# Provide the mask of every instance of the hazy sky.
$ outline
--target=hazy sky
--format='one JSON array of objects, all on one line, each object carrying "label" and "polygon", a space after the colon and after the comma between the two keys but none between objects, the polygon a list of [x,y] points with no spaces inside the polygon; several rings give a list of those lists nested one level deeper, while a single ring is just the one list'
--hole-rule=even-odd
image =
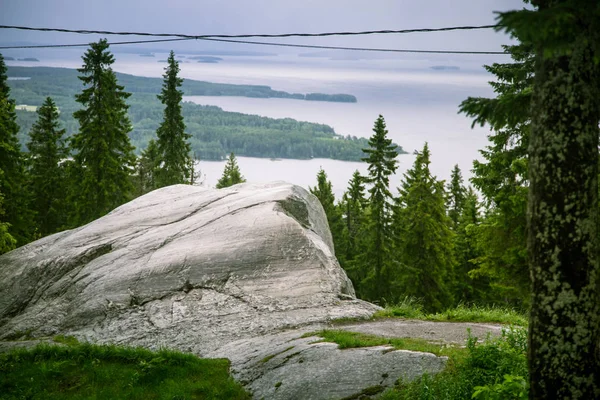
[{"label": "hazy sky", "polygon": [[[295,31],[304,32],[320,32],[324,31],[398,29],[490,24],[495,22],[495,11],[504,11],[523,7],[522,1],[516,0],[282,0],[39,0],[0,0],[0,24],[82,29],[160,32],[195,34],[279,33]],[[501,50],[499,45],[510,41],[506,35],[488,30],[462,32],[317,39],[294,38],[286,40],[292,43],[425,49],[482,50]],[[97,39],[97,36],[30,32],[2,29],[0,33],[0,42],[86,43]],[[246,50],[276,52],[275,48],[247,45]],[[207,48],[209,44],[194,41],[185,45],[195,49]],[[109,37],[109,40],[126,40],[121,37]]]}]

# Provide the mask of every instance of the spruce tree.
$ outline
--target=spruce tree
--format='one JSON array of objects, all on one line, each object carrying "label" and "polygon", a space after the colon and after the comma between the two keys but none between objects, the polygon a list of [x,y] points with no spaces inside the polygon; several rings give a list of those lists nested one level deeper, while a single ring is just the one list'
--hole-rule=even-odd
[{"label": "spruce tree", "polygon": [[343,225],[342,223],[340,210],[335,204],[335,196],[332,190],[332,184],[327,178],[325,171],[321,168],[317,174],[317,186],[312,188],[309,187],[309,191],[318,198],[325,212],[333,240],[335,254],[338,259],[342,258],[341,263],[343,265],[343,254],[340,243],[341,242]]},{"label": "spruce tree", "polygon": [[496,300],[493,296],[490,286],[490,279],[488,275],[479,273],[475,266],[482,253],[479,243],[481,243],[477,236],[478,230],[477,228],[481,221],[480,208],[478,197],[470,185],[465,194],[463,205],[456,224],[454,228],[455,235],[454,246],[454,257],[456,261],[453,293],[456,303],[470,304],[479,303],[488,303]]},{"label": "spruce tree", "polygon": [[379,115],[373,127],[374,134],[369,138],[369,148],[363,150],[367,156],[361,160],[368,163],[368,174],[365,178],[365,182],[370,185],[368,202],[369,210],[366,231],[367,246],[361,257],[360,263],[365,272],[366,277],[362,284],[364,288],[365,298],[375,301],[389,300],[392,295],[391,290],[392,254],[391,209],[392,196],[389,190],[389,177],[397,170],[397,148],[387,136],[388,133],[383,116]]},{"label": "spruce tree", "polygon": [[535,51],[535,76],[531,93],[531,122],[528,152],[529,191],[527,217],[527,245],[532,288],[532,294],[528,344],[530,399],[600,399],[600,285],[598,189],[600,98],[600,2],[589,0],[534,0],[533,4],[538,9],[501,13],[499,24]]},{"label": "spruce tree", "polygon": [[32,208],[35,213],[35,219],[39,235],[44,236],[56,232],[68,222],[64,219],[66,196],[65,171],[61,163],[67,158],[68,154],[64,141],[65,129],[59,129],[59,112],[53,100],[49,96],[37,111],[38,119],[30,131],[30,139],[27,145],[30,159],[30,177],[32,201]]},{"label": "spruce tree", "polygon": [[439,311],[451,305],[452,301],[451,290],[453,279],[453,245],[454,235],[450,228],[451,221],[446,212],[444,186],[443,181],[439,181],[430,173],[430,152],[426,142],[421,152],[417,152],[413,167],[405,173],[396,206],[394,219],[397,243],[397,254],[402,266],[398,277],[399,295],[422,299],[425,310],[432,312]]},{"label": "spruce tree", "polygon": [[161,93],[157,98],[165,105],[163,121],[157,131],[157,143],[162,162],[158,170],[156,182],[157,187],[161,187],[176,184],[190,183],[191,148],[188,139],[192,136],[186,133],[181,104],[183,93],[179,88],[183,81],[178,75],[180,71],[179,64],[175,59],[174,51],[171,51],[167,61],[168,65],[165,69],[164,80]]},{"label": "spruce tree", "polygon": [[347,190],[343,195],[340,207],[342,214],[343,223],[342,240],[342,247],[340,250],[344,257],[340,257],[343,261],[342,265],[347,272],[350,279],[352,280],[357,296],[363,297],[361,282],[366,278],[364,269],[356,261],[364,248],[364,234],[367,205],[367,201],[365,197],[365,190],[364,179],[357,170],[353,174]]},{"label": "spruce tree", "polygon": [[224,188],[240,183],[247,182],[241,174],[240,170],[235,157],[234,153],[231,153],[226,163],[222,177],[219,180],[216,185],[216,189]]},{"label": "spruce tree", "polygon": [[161,161],[161,158],[157,143],[154,139],[151,139],[146,148],[141,154],[137,161],[136,170],[136,192],[138,196],[145,194],[153,190],[157,187],[156,183],[156,179]]},{"label": "spruce tree", "polygon": [[7,82],[7,70],[3,57],[0,53],[0,192],[4,197],[4,212],[0,217],[0,223],[16,242],[17,247],[33,239],[34,226],[32,213],[29,207],[29,196],[27,190],[27,176],[25,166],[25,158],[21,151],[17,135],[19,127],[16,121],[15,105],[10,96],[10,89]]},{"label": "spruce tree", "polygon": [[481,277],[487,277],[491,280],[493,293],[497,301],[507,302],[519,307],[527,306],[530,299],[530,287],[526,243],[526,214],[529,185],[528,176],[528,157],[527,152],[531,119],[530,108],[533,80],[534,58],[530,44],[524,43],[512,46],[504,46],[513,59],[511,63],[495,63],[485,69],[497,77],[497,81],[491,84],[496,94],[496,98],[469,98],[461,103],[460,111],[475,119],[473,124],[489,125],[492,131],[488,137],[490,143],[481,153],[482,161],[477,160],[473,162],[473,176],[471,181],[483,196],[483,203],[487,210],[483,218],[477,226],[474,233],[480,253],[475,262],[476,274]]},{"label": "spruce tree", "polygon": [[[9,232],[10,224],[5,222],[0,222],[0,254],[5,253],[15,248],[16,242],[13,236]],[[4,214],[3,204],[4,198],[0,191],[0,221],[2,221]],[[0,169],[0,179],[2,179],[3,172]]]},{"label": "spruce tree", "polygon": [[132,127],[127,114],[128,106],[125,101],[130,95],[117,82],[116,76],[111,67],[115,59],[108,49],[109,45],[104,38],[98,42],[90,44],[90,48],[83,57],[84,65],[78,71],[82,74],[78,77],[84,83],[84,90],[75,98],[84,108],[75,112],[74,117],[79,121],[80,129],[71,139],[71,147],[74,153],[73,202],[74,207],[72,221],[73,225],[80,225],[101,217],[116,207],[131,199],[133,188],[130,175],[135,163],[134,148],[131,144],[128,135]]},{"label": "spruce tree", "polygon": [[456,229],[460,215],[464,206],[466,191],[464,185],[461,171],[457,163],[451,173],[450,181],[447,186],[447,193],[448,191],[447,201],[448,215],[452,222],[452,228]]}]

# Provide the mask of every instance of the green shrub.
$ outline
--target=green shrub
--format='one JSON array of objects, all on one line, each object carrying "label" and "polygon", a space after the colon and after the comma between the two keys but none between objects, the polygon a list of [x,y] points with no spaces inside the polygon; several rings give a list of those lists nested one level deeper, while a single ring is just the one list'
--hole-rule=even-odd
[{"label": "green shrub", "polygon": [[[381,398],[385,400],[412,399],[426,400],[443,399],[469,399],[477,393],[480,399],[511,398],[519,399],[521,395],[526,395],[526,388],[522,389],[521,383],[527,381],[526,330],[522,328],[508,328],[503,330],[500,338],[488,338],[480,344],[475,337],[470,336],[467,342],[466,353],[455,352],[450,355],[450,359],[445,370],[434,376],[425,375],[419,379],[412,382],[399,382],[398,386],[384,393]],[[502,394],[507,397],[491,397]],[[510,376],[510,380],[506,380],[506,376]]]},{"label": "green shrub", "polygon": [[505,375],[503,383],[499,383],[476,387],[472,397],[473,399],[490,400],[524,400],[528,399],[528,388],[527,383],[523,377],[519,376]]}]

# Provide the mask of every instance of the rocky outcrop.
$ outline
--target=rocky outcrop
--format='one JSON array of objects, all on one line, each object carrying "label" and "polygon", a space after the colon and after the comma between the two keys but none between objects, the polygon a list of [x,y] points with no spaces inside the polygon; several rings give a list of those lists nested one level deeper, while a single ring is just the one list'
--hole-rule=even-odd
[{"label": "rocky outcrop", "polygon": [[[302,188],[284,183],[259,185],[244,184],[220,190],[180,185],[157,190],[120,207],[104,217],[82,227],[50,236],[0,256],[0,341],[23,336],[44,337],[62,334],[93,342],[173,348],[207,357],[226,357],[231,359],[235,376],[260,398],[293,398],[293,392],[312,382],[333,385],[331,390],[319,389],[307,399],[341,398],[356,393],[369,386],[388,386],[400,376],[415,377],[424,371],[437,372],[443,365],[443,360],[427,355],[378,349],[337,350],[334,345],[316,344],[301,336],[302,332],[324,326],[334,319],[369,317],[378,307],[355,298],[352,285],[334,257],[332,239],[322,207],[315,197]],[[401,366],[411,364],[410,372]]]}]

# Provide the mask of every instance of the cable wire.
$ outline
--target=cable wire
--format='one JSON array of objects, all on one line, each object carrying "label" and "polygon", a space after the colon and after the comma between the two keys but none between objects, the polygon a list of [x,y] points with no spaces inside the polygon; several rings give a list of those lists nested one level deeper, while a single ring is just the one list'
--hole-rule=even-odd
[{"label": "cable wire", "polygon": [[[234,43],[285,47],[319,49],[359,51],[380,52],[407,53],[438,54],[469,54],[504,55],[510,53],[499,51],[468,51],[446,50],[427,50],[405,49],[370,48],[314,45],[283,43],[276,43],[252,41],[237,40],[210,38],[197,38],[199,40]],[[9,49],[55,48],[76,47],[87,47],[90,43],[81,43],[77,44],[36,45],[10,46],[0,46],[0,50]],[[121,45],[150,43],[184,41],[194,40],[195,38],[174,38],[170,39],[161,39],[151,40],[131,41],[113,42],[107,44],[111,45]]]},{"label": "cable wire", "polygon": [[301,48],[324,49],[357,51],[387,52],[406,53],[448,54],[477,54],[500,55],[510,54],[504,51],[468,51],[446,50],[427,50],[405,49],[368,48],[356,47],[328,46],[297,44],[260,42],[254,41],[234,40],[210,38],[199,38],[199,40],[236,43],[273,46],[290,47]]},{"label": "cable wire", "polygon": [[380,34],[399,34],[440,32],[462,30],[474,30],[498,28],[500,25],[460,26],[436,28],[402,29],[404,30],[382,30],[360,31],[353,32],[349,31],[335,32],[311,33],[294,33],[272,34],[241,34],[235,35],[213,34],[204,34],[194,35],[171,33],[127,32],[95,30],[79,30],[59,28],[45,28],[9,25],[0,25],[0,29],[13,29],[33,31],[54,32],[85,34],[120,35],[150,36],[157,37],[176,37],[192,39],[209,38],[250,38],[254,37],[269,38],[298,37],[314,37],[337,36],[350,36]]},{"label": "cable wire", "polygon": [[[16,29],[36,31],[48,31],[68,33],[89,34],[124,35],[163,37],[167,36],[172,38],[164,39],[112,42],[108,45],[120,45],[167,42],[187,40],[201,40],[232,43],[285,47],[318,49],[379,52],[435,54],[470,54],[503,55],[509,53],[505,51],[474,51],[440,50],[395,49],[315,45],[288,43],[278,43],[242,40],[234,40],[230,38],[246,38],[255,37],[272,38],[295,37],[315,37],[361,35],[400,33],[431,32],[496,28],[498,25],[467,26],[436,28],[426,28],[418,29],[347,32],[303,33],[269,34],[227,35],[191,35],[160,33],[132,32],[122,32],[87,30],[74,30],[58,28],[39,28],[19,26],[0,25],[0,29]],[[89,43],[75,44],[39,45],[9,46],[0,46],[0,50],[11,49],[78,47],[88,46]]]}]

